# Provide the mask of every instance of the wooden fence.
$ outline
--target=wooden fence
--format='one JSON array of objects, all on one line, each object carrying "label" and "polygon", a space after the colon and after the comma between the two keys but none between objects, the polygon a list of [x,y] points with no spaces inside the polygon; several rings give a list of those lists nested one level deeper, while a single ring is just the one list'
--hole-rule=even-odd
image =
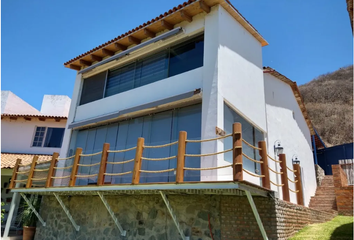
[{"label": "wooden fence", "polygon": [[[135,185],[140,183],[140,173],[144,173],[153,174],[176,171],[176,183],[180,184],[184,182],[184,174],[185,170],[196,171],[201,171],[214,170],[224,168],[233,168],[233,181],[244,181],[244,173],[262,179],[262,186],[267,189],[271,189],[271,184],[282,188],[283,196],[283,200],[290,201],[290,192],[296,193],[298,204],[303,205],[303,200],[300,165],[294,163],[292,169],[287,166],[285,154],[279,154],[279,161],[268,155],[265,141],[260,141],[257,147],[249,143],[242,138],[242,127],[240,123],[234,123],[232,133],[224,136],[201,140],[187,140],[187,132],[183,131],[180,132],[178,141],[161,145],[149,146],[144,144],[144,138],[138,138],[136,146],[131,148],[119,150],[110,150],[110,143],[104,143],[101,151],[94,153],[86,154],[82,153],[82,148],[76,148],[75,155],[64,158],[59,158],[59,153],[54,153],[50,161],[50,165],[47,169],[39,166],[43,163],[37,165],[38,156],[34,157],[32,163],[27,165],[21,165],[21,160],[18,158],[12,177],[10,188],[14,188],[16,184],[24,184],[26,188],[37,187],[44,187],[49,188],[53,187],[53,180],[58,179],[67,179],[69,187],[74,187],[76,182],[77,178],[93,178],[97,177],[97,186],[106,185],[105,180],[105,176],[120,176],[132,174],[132,179],[131,184]],[[185,157],[206,157],[225,153],[232,152],[233,160],[231,164],[225,166],[201,168],[191,168],[185,166]],[[186,153],[186,145],[189,143],[198,143],[221,140],[232,137],[233,148],[218,152],[202,154],[192,154]],[[143,149],[168,147],[173,145],[178,145],[177,155],[160,158],[151,158],[143,157]],[[176,168],[160,170],[142,170],[142,161],[162,161],[174,159],[175,157],[177,160]],[[108,156],[111,153],[119,153],[132,151],[135,150],[135,158],[118,162],[108,162]],[[107,165],[123,164],[129,162],[134,162],[133,168],[125,172],[119,173],[106,173]],[[243,157],[250,161],[261,164],[261,175],[253,173],[243,168]],[[242,150],[242,144],[244,144],[258,151],[261,159],[257,160],[245,154]],[[99,166],[99,173],[89,175],[78,174],[78,167],[92,167]],[[101,155],[100,161],[90,164],[83,164],[79,162],[82,157],[96,156]],[[281,175],[281,184],[276,184],[270,180],[270,172]],[[278,172],[268,166],[268,159],[280,164],[280,172]],[[63,167],[58,167],[58,162],[68,160],[74,161],[72,165]],[[296,180],[292,180],[288,178],[288,171],[293,172],[295,176]],[[289,188],[289,181],[295,184],[295,190]],[[26,171],[19,171],[20,167],[27,167],[31,168]],[[67,172],[61,176],[55,173],[60,170]],[[17,179],[18,175],[27,176],[27,179]]]}]

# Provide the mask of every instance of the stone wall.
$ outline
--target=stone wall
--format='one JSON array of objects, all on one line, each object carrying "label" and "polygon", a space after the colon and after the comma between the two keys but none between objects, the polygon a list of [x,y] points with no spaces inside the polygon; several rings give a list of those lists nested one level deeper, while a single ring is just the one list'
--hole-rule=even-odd
[{"label": "stone wall", "polygon": [[[44,196],[42,202],[40,213],[48,226],[43,227],[38,223],[35,238],[37,240],[52,240],[73,239],[82,240],[97,239],[158,240],[179,239],[179,234],[167,209],[160,195],[131,195],[129,196],[106,196],[106,198],[124,229],[127,230],[127,237],[121,237],[119,232],[108,212],[101,201],[98,196],[71,196],[73,197],[62,196],[62,200],[69,210],[77,224],[80,226],[80,231],[76,231],[55,198],[50,196]],[[174,210],[186,236],[192,236],[190,240],[211,240],[208,219],[209,214],[212,232],[215,240],[221,240],[220,223],[220,196],[186,195],[167,195],[171,205]]]},{"label": "stone wall", "polygon": [[[95,196],[84,196],[62,197],[64,203],[68,208],[74,219],[80,227],[80,231],[76,232],[55,198],[50,196],[44,196],[40,212],[47,224],[46,228],[38,224],[35,239],[39,240],[44,239],[48,240],[55,239],[126,239],[149,240],[180,239],[178,232],[160,195],[132,195],[128,196],[106,196],[107,200],[121,223],[123,229],[127,230],[127,236],[122,238],[100,199]],[[168,195],[169,201],[186,236],[190,236],[190,240],[211,240],[210,228],[215,240],[254,239],[263,239],[249,203],[245,196],[187,195]],[[269,239],[286,239],[300,229],[311,223],[323,222],[332,219],[334,215],[294,204],[263,197],[254,197],[255,203]]]},{"label": "stone wall", "polygon": [[342,215],[353,216],[353,185],[348,186],[347,176],[343,170],[340,165],[332,165],[332,169],[334,185],[335,189],[336,196],[336,200],[338,213]]},{"label": "stone wall", "polygon": [[325,173],[323,169],[318,165],[315,165],[316,178],[317,186],[321,186],[321,183],[325,175]]}]

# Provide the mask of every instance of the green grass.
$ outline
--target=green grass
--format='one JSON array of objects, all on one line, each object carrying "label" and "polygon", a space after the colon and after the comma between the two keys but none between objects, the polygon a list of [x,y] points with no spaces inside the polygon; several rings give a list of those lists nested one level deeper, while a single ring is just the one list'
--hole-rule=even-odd
[{"label": "green grass", "polygon": [[291,240],[345,240],[349,240],[353,239],[353,217],[343,216],[338,216],[331,220],[331,221],[319,224],[314,224],[307,226],[301,230],[291,238],[288,239]]}]

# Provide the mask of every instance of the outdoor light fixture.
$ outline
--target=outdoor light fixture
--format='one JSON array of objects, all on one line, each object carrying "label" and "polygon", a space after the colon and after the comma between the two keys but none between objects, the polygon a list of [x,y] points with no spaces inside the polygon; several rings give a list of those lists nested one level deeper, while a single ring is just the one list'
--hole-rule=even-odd
[{"label": "outdoor light fixture", "polygon": [[276,156],[280,156],[278,155],[283,153],[283,149],[284,149],[281,145],[281,144],[280,140],[276,140],[278,141],[275,141],[274,146],[274,154],[275,152]]},{"label": "outdoor light fixture", "polygon": [[293,155],[292,159],[292,163],[295,164],[300,164],[300,160],[298,160],[298,156],[297,155]]}]

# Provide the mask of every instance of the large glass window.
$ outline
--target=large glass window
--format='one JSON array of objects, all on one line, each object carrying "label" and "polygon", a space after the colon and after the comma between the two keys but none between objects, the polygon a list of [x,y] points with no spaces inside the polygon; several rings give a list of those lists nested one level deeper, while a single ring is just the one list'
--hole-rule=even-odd
[{"label": "large glass window", "polygon": [[[76,146],[83,148],[83,153],[92,153],[102,151],[102,147],[104,143],[109,143],[111,150],[117,150],[130,148],[136,146],[138,137],[143,137],[145,140],[144,145],[158,145],[178,141],[179,131],[187,131],[188,135],[188,139],[200,139],[201,129],[201,104],[190,106],[158,113],[133,119],[110,124],[111,125],[84,130],[77,131],[77,136],[70,144],[70,150],[68,154],[74,154]],[[158,148],[145,148],[143,152],[143,156],[149,158],[162,158],[177,155],[177,151],[178,145],[176,144],[168,147]],[[140,182],[175,182],[175,174],[173,171],[162,173],[146,173],[142,172],[140,175]],[[176,168],[177,161],[175,157],[174,159],[161,161],[149,161],[143,160],[141,169],[146,170],[163,170]],[[133,161],[122,164],[107,164],[106,173],[122,173],[132,171],[135,162]],[[117,162],[128,161],[135,158],[135,150],[125,152],[113,153],[108,154],[108,162]],[[132,173],[119,176],[105,176],[105,182],[114,184],[123,183],[131,183],[132,179]],[[200,181],[200,173],[195,171],[185,170],[185,181]],[[186,157],[185,163],[186,167],[196,168],[200,167],[200,158],[190,157]],[[99,170],[99,166],[91,167],[79,167],[78,174],[96,174]],[[81,157],[80,163],[89,164],[100,162],[100,155]],[[192,154],[200,154],[200,143],[187,144],[186,152]],[[77,179],[77,185],[86,185],[92,183],[96,183],[98,177],[93,177],[89,179]],[[73,163],[68,162],[69,165]]]},{"label": "large glass window", "polygon": [[[233,123],[237,122],[241,123],[242,127],[242,138],[246,141],[254,146],[258,146],[258,142],[264,140],[263,133],[256,128],[226,104],[224,104],[224,129],[227,134],[232,133],[232,127]],[[251,171],[255,173],[260,174],[260,164],[252,162],[243,156],[243,167],[247,170]],[[254,149],[243,143],[242,146],[243,153],[252,158],[257,160],[261,160],[257,150]],[[232,162],[232,151],[224,154],[224,159],[229,162]],[[224,146],[225,150],[232,148],[232,141],[224,141]]]},{"label": "large glass window", "polygon": [[182,73],[203,66],[204,36],[199,36],[197,37],[146,57],[138,60],[116,69],[108,70],[107,81],[106,80],[107,71],[84,80],[83,88],[81,98],[80,105],[94,101],[102,98],[107,97],[161,80],[162,79]]},{"label": "large glass window", "polygon": [[59,148],[61,147],[65,129],[64,128],[36,127],[36,130],[34,138],[32,144],[33,147],[46,147]]}]

